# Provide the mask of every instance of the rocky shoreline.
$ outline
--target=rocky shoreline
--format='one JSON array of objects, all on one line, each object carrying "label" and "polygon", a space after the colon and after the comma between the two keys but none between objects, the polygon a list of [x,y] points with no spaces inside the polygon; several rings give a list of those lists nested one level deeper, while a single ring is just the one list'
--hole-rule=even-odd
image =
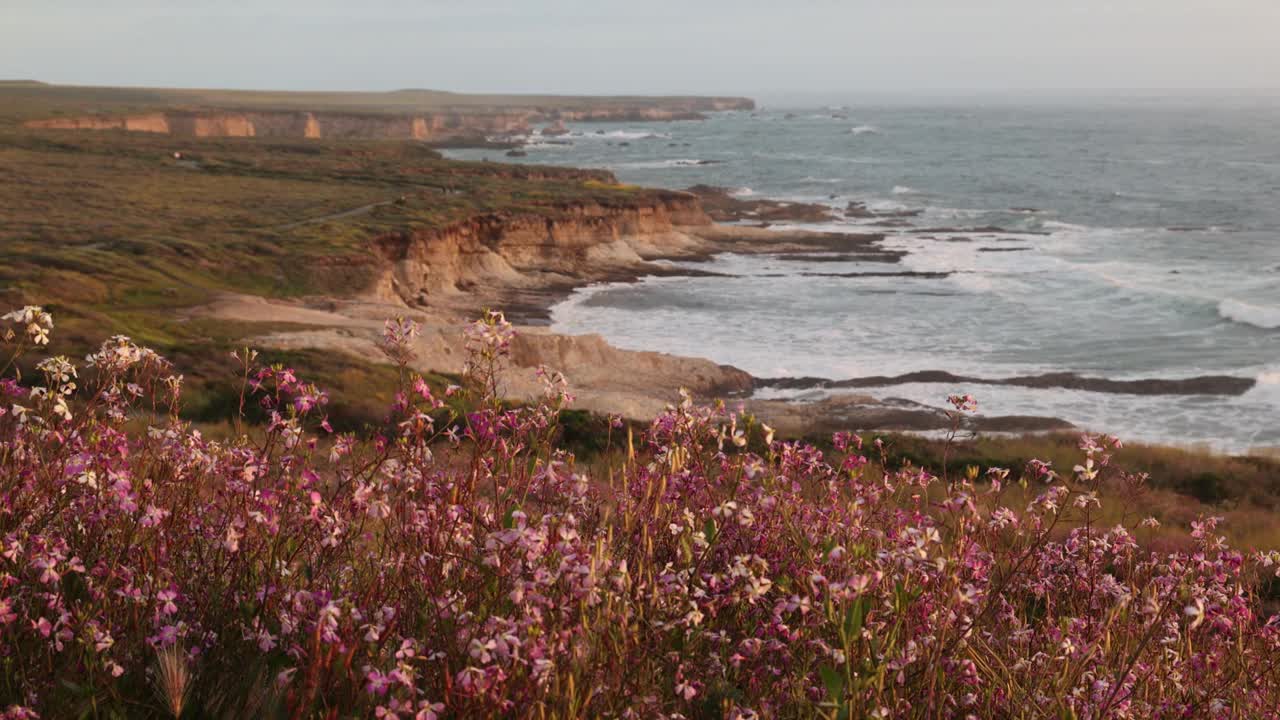
[{"label": "rocky shoreline", "polygon": [[[584,286],[609,282],[633,282],[647,276],[691,276],[709,273],[696,265],[722,253],[767,254],[785,257],[836,256],[873,260],[892,268],[902,253],[881,247],[882,233],[839,233],[765,227],[753,221],[762,210],[780,216],[795,204],[761,200],[738,204],[705,200],[716,191],[703,188],[689,193],[669,192],[647,207],[562,207],[556,217],[497,215],[477,217],[447,228],[379,236],[370,243],[386,270],[373,288],[356,298],[322,298],[299,303],[230,294],[200,312],[224,319],[266,321],[306,326],[253,339],[261,345],[282,349],[323,348],[365,359],[380,358],[377,343],[383,319],[404,314],[423,324],[416,346],[418,368],[445,373],[460,373],[464,354],[460,326],[486,308],[502,308],[519,329],[512,351],[513,366],[504,378],[507,396],[530,401],[542,391],[532,371],[542,365],[565,373],[581,409],[646,421],[678,398],[682,387],[704,402],[719,399],[736,403],[790,436],[821,435],[838,430],[939,431],[951,427],[952,419],[943,409],[897,399],[879,400],[863,394],[842,392],[816,401],[754,399],[755,390],[801,380],[759,379],[741,370],[704,359],[618,349],[597,335],[561,335],[548,330],[551,308]],[[964,429],[976,432],[1029,433],[1072,429],[1071,424],[1056,418],[975,416],[964,420]],[[842,384],[821,379],[807,379],[838,390]],[[788,211],[807,217],[814,209],[802,207]]]}]

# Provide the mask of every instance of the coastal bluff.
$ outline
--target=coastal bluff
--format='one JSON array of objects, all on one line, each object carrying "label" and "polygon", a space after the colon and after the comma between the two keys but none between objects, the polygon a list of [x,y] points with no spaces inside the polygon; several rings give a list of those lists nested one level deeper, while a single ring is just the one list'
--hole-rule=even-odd
[{"label": "coastal bluff", "polygon": [[[750,398],[758,382],[748,373],[716,361],[613,346],[598,334],[564,335],[549,328],[559,303],[589,284],[630,282],[649,276],[713,276],[726,272],[701,262],[719,253],[857,257],[881,262],[889,274],[902,255],[874,232],[834,233],[780,226],[831,211],[809,204],[736,197],[722,188],[695,187],[688,192],[628,186],[607,170],[450,160],[422,141],[352,139],[364,133],[414,133],[405,117],[454,112],[496,123],[521,123],[550,111],[598,119],[638,112],[699,112],[726,107],[694,100],[523,98],[523,109],[509,117],[497,112],[498,100],[417,92],[378,94],[383,106],[371,110],[364,95],[132,91],[25,85],[0,87],[0,149],[25,182],[6,185],[9,214],[0,234],[12,252],[0,275],[9,305],[46,304],[61,308],[59,329],[68,346],[87,352],[112,333],[152,337],[185,373],[193,416],[214,417],[219,411],[228,350],[250,345],[336,389],[334,411],[352,423],[376,421],[365,392],[386,369],[380,344],[385,319],[403,316],[421,324],[415,369],[450,376],[463,372],[465,351],[461,327],[487,309],[502,309],[519,327],[503,395],[519,403],[540,397],[539,366],[565,373],[581,410],[646,421],[680,398],[681,387],[698,399],[742,401],[782,432],[825,433],[828,418],[845,426],[938,430],[948,419],[934,408],[887,406],[858,393],[822,406]],[[365,127],[324,124],[348,116]],[[56,119],[69,130],[28,125]],[[206,133],[199,141],[174,142],[183,134]],[[74,132],[97,126],[84,118],[98,118],[104,132]],[[194,106],[225,108],[217,118]],[[1020,418],[1014,427],[1044,427]]]},{"label": "coastal bluff", "polygon": [[0,85],[0,97],[26,109],[23,126],[39,130],[117,130],[196,138],[242,137],[371,140],[466,141],[528,132],[534,125],[573,122],[657,122],[700,119],[710,112],[755,109],[755,102],[749,98],[680,96],[664,97],[599,97],[499,95],[471,95],[425,90],[332,93],[110,88],[87,88],[37,84]]},{"label": "coastal bluff", "polygon": [[387,268],[372,293],[383,300],[428,305],[439,301],[514,291],[567,289],[585,282],[630,278],[647,269],[650,260],[703,254],[708,245],[689,231],[712,225],[697,198],[685,193],[652,193],[641,201],[608,205],[597,202],[570,202],[546,208],[541,212],[497,212],[481,214],[442,227],[394,231],[372,238],[370,243]]}]

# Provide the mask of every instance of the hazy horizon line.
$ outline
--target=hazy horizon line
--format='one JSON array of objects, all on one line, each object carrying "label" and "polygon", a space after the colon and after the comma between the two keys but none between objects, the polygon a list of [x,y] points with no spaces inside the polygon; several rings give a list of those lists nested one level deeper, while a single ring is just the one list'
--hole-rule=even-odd
[{"label": "hazy horizon line", "polygon": [[294,87],[239,85],[189,85],[109,83],[45,80],[38,77],[0,77],[0,84],[30,83],[54,87],[81,87],[130,89],[321,93],[385,93],[418,91],[470,95],[628,97],[636,96],[747,97],[757,99],[761,96],[834,96],[1009,95],[1043,96],[1048,95],[1103,95],[1140,94],[1145,96],[1174,95],[1280,95],[1280,86],[1203,87],[1191,86],[1071,86],[949,87],[927,86],[886,88],[874,87],[825,88],[821,89],[760,88],[752,89],[736,88],[697,90],[636,90],[603,92],[573,89],[556,90],[460,89],[444,86],[354,87]]}]

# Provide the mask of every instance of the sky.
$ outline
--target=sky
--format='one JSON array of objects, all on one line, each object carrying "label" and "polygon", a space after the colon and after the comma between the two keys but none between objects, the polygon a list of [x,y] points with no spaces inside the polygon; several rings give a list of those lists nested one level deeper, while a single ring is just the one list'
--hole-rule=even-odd
[{"label": "sky", "polygon": [[320,90],[385,90],[412,87],[482,92],[771,94],[924,91],[1036,91],[1131,88],[1184,89],[1251,89],[1280,87],[1280,0],[442,0],[0,0],[0,77],[72,84]]}]

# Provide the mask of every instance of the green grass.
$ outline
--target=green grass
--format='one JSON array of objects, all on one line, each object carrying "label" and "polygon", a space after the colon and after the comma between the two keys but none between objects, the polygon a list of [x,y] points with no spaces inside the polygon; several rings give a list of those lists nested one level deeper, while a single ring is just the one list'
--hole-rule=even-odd
[{"label": "green grass", "polygon": [[[369,289],[387,266],[370,241],[380,235],[428,230],[489,213],[557,217],[580,203],[627,207],[650,203],[667,192],[620,186],[608,172],[451,161],[421,143],[402,141],[278,140],[243,138],[193,140],[145,133],[38,130],[0,122],[0,241],[5,249],[5,262],[0,264],[0,308],[39,303],[56,313],[61,351],[79,355],[112,334],[126,334],[168,355],[222,357],[242,338],[264,333],[267,327],[192,319],[189,311],[228,291],[278,298],[357,295]],[[209,367],[180,365],[195,386],[205,382]],[[46,110],[5,105],[0,115],[7,117]],[[0,98],[10,98],[23,87],[0,86]]]}]

